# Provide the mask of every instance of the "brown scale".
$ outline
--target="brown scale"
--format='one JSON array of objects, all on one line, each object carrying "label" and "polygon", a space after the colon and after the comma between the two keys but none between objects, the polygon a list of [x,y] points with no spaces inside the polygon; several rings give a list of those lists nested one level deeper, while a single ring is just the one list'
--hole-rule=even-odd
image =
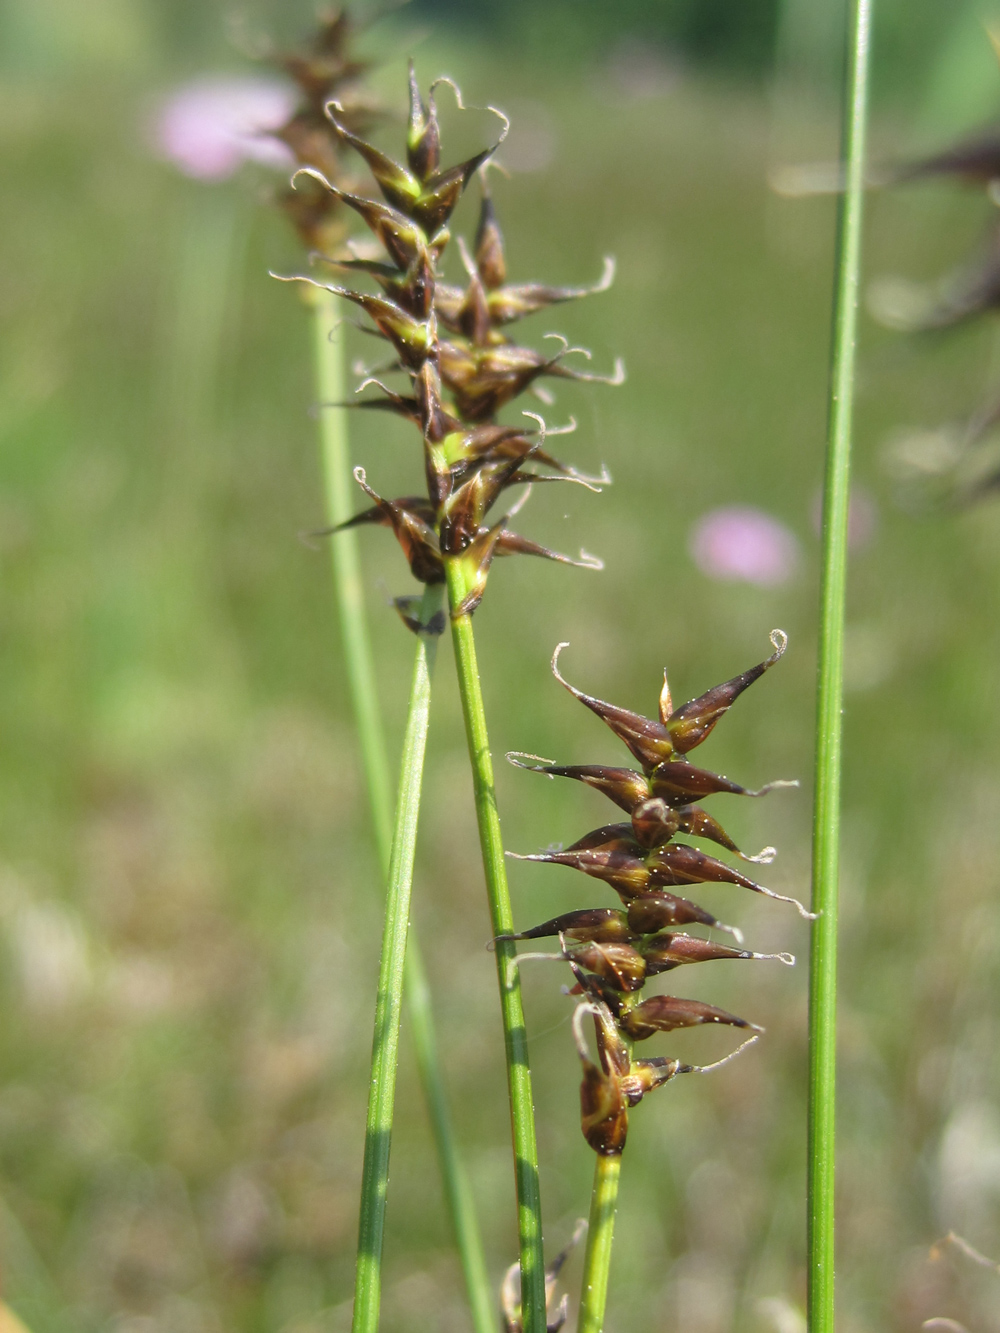
[{"label": "brown scale", "polygon": [[[587,975],[587,983],[578,982],[571,993],[584,993],[590,984],[598,985],[602,995],[612,992],[628,993],[640,990],[648,978],[686,964],[722,960],[775,960],[791,965],[795,960],[790,954],[763,954],[678,932],[664,932],[645,937],[632,935],[629,939],[605,937],[612,933],[602,924],[596,930],[575,926],[573,935],[559,930],[560,953],[523,953],[517,956],[518,965],[532,959],[565,960]],[[499,936],[493,943],[525,937],[521,936]],[[537,937],[538,931],[528,933],[531,938]]]},{"label": "brown scale", "polygon": [[[671,1058],[634,1059],[620,1031],[621,1021],[601,998],[592,998],[579,1005],[574,1014],[573,1030],[583,1073],[580,1089],[581,1127],[586,1142],[600,1155],[621,1155],[627,1139],[629,1109],[639,1103],[645,1095],[681,1074],[710,1072],[724,1065],[757,1039],[758,1032],[728,1056],[707,1066],[690,1065]],[[597,1060],[592,1059],[583,1031],[582,1019],[593,1016]],[[694,1021],[730,1021],[738,1026],[753,1027],[717,1009],[718,1018]]]}]

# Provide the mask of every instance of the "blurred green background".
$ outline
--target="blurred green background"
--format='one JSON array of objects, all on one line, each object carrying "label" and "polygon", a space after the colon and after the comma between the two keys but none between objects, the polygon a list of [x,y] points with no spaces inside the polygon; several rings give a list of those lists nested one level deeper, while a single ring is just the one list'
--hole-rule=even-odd
[{"label": "blurred green background", "polygon": [[[294,290],[266,278],[302,263],[259,169],[214,186],[185,179],[149,149],[154,100],[193,74],[250,68],[228,36],[225,6],[116,0],[5,0],[0,94],[3,347],[0,371],[0,1261],[4,1296],[37,1333],[340,1333],[349,1326],[354,1230],[381,905],[334,626],[327,555],[298,539],[322,520],[306,313]],[[532,538],[605,556],[601,575],[520,560],[499,563],[476,621],[494,750],[528,749],[569,762],[623,761],[611,736],[551,681],[547,659],[562,638],[568,677],[594,693],[650,710],[666,663],[682,699],[761,659],[773,625],[791,636],[787,658],[740,703],[698,757],[748,784],[801,776],[803,790],[715,808],[742,844],[781,848],[765,883],[807,896],[817,554],[814,520],[822,460],[833,228],[831,199],[779,200],[765,186],[769,166],[835,156],[839,6],[718,3],[603,7],[433,7],[393,14],[367,36],[382,93],[400,107],[405,56],[511,111],[510,180],[494,183],[514,280],[592,281],[608,252],[620,263],[611,292],[534,320],[533,339],[555,327],[630,371],[624,388],[561,386],[549,419],[581,422],[560,453],[616,479],[606,494],[540,487],[520,525]],[[934,1314],[1000,1330],[999,1278],[927,1250],[951,1226],[991,1254],[1000,1253],[1000,908],[996,870],[1000,838],[1000,522],[995,507],[917,517],[898,508],[883,457],[896,433],[966,415],[985,394],[1000,348],[988,321],[942,339],[909,340],[862,323],[856,478],[876,506],[876,532],[852,565],[847,670],[840,1135],[840,1317],[843,1333],[913,1330]],[[803,1298],[806,929],[792,910],[719,887],[697,895],[762,949],[794,949],[799,968],[699,969],[676,986],[766,1024],[767,1040],[724,1074],[669,1086],[632,1114],[607,1327],[668,1333],[797,1332]],[[443,1050],[495,1279],[514,1257],[512,1182],[494,969],[450,650],[439,660],[414,911],[433,974]],[[882,1],[876,58],[875,155],[924,149],[1000,109],[1000,79],[976,7]],[[413,1064],[403,1056],[386,1253],[385,1333],[468,1328]],[[578,1132],[576,1063],[559,969],[540,964],[525,977],[537,1095],[547,1242],[555,1251],[587,1208],[592,1159]],[[871,198],[867,270],[930,277],[968,251],[990,212],[982,197],[938,184]],[[690,561],[688,532],[705,509],[734,502],[761,506],[792,528],[805,554],[796,579],[776,589],[709,581]],[[500,766],[499,797],[509,847],[525,851],[574,838],[610,816],[597,796]],[[410,583],[389,537],[362,535],[381,690],[397,748],[413,645],[385,601]],[[512,866],[516,920],[525,926],[572,907],[613,902],[599,884],[555,867]],[[357,417],[353,448],[379,490],[412,490],[420,465],[404,425]],[[244,14],[238,46],[270,31],[289,42],[309,29],[309,8],[258,3]],[[696,1060],[727,1049],[724,1033],[685,1033],[650,1046]],[[351,353],[374,361],[376,346],[357,334]]]}]

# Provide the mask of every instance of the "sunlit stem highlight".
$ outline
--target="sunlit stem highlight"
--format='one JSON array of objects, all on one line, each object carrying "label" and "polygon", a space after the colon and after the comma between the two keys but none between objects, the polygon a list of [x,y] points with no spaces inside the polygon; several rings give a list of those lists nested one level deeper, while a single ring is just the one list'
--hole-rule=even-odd
[{"label": "sunlit stem highlight", "polygon": [[830,408],[823,506],[822,559],[818,668],[812,907],[818,915],[813,925],[810,971],[810,1023],[808,1138],[808,1326],[811,1333],[834,1333],[834,1225],[837,931],[839,864],[843,657],[855,349],[860,266],[871,0],[851,0],[846,68],[842,157],[846,187],[840,200],[830,379]]}]

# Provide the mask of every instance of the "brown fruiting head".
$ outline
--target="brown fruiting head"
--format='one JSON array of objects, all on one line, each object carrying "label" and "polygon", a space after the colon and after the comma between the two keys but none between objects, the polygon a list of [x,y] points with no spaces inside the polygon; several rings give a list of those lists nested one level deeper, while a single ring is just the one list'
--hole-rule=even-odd
[{"label": "brown fruiting head", "polygon": [[723,862],[687,844],[671,843],[649,853],[645,862],[652,884],[665,887],[707,882],[735,884],[776,900],[792,903],[804,918],[813,920],[813,915],[796,899],[775,892],[762,886]]},{"label": "brown fruiting head", "polygon": [[553,655],[551,669],[557,680],[576,698],[598,715],[625,744],[647,773],[673,756],[674,747],[669,732],[662,723],[588,695],[571,685],[559,672],[558,661],[561,652],[569,643],[558,644]]},{"label": "brown fruiting head", "polygon": [[643,940],[637,947],[645,960],[648,976],[656,975],[681,965],[716,960],[769,960],[780,961],[789,965],[794,964],[794,958],[788,954],[760,954],[681,933],[666,932]]},{"label": "brown fruiting head", "polygon": [[770,783],[757,790],[747,789],[727,778],[696,767],[684,760],[677,758],[654,768],[649,776],[650,790],[652,794],[665,800],[672,805],[685,805],[718,793],[726,793],[758,797],[778,787],[793,786],[798,784],[781,781]]},{"label": "brown fruiting head", "polygon": [[625,1145],[628,1127],[627,1101],[622,1088],[622,1075],[615,1069],[610,1070],[592,1061],[582,1031],[582,1019],[593,1014],[597,1033],[601,1034],[602,1024],[595,1006],[588,1002],[578,1006],[573,1017],[574,1034],[583,1069],[583,1076],[580,1088],[581,1128],[586,1141],[600,1155],[609,1156],[620,1155]]},{"label": "brown fruiting head", "polygon": [[529,930],[496,937],[496,942],[518,941],[563,935],[569,940],[587,940],[605,943],[631,943],[636,937],[636,933],[629,928],[626,913],[619,909],[603,908],[579,909],[563,914]]},{"label": "brown fruiting head", "polygon": [[630,813],[649,797],[649,785],[644,775],[628,768],[593,765],[559,765],[539,757],[518,752],[509,752],[506,757],[514,766],[545,774],[550,777],[563,776],[578,780],[605,794],[621,808]]},{"label": "brown fruiting head", "polygon": [[629,929],[641,935],[656,932],[668,927],[690,924],[699,924],[720,929],[739,936],[734,927],[725,925],[704,909],[687,899],[662,890],[656,890],[633,897],[628,905],[627,918]]},{"label": "brown fruiting head", "polygon": [[644,1040],[658,1033],[707,1024],[719,1024],[762,1031],[759,1027],[720,1008],[696,1000],[660,995],[649,998],[632,1008],[622,1010],[618,1016],[618,1024],[625,1035],[633,1040]]},{"label": "brown fruiting head", "polygon": [[787,646],[787,637],[782,630],[773,630],[770,637],[775,651],[766,660],[677,708],[664,719],[664,725],[678,754],[686,753],[704,741],[724,714],[747,688],[780,659]]},{"label": "brown fruiting head", "polygon": [[358,515],[339,526],[343,528],[369,522],[391,526],[403,550],[415,578],[426,584],[441,583],[445,577],[437,536],[427,517],[427,502],[421,497],[392,501],[378,495],[367,483],[364,468],[354,469],[354,476],[360,486],[375,502],[375,508]]}]

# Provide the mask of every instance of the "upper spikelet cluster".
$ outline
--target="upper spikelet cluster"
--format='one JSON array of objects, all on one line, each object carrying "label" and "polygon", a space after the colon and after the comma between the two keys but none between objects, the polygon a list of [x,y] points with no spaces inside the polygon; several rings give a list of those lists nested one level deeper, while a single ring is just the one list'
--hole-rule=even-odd
[{"label": "upper spikelet cluster", "polygon": [[[352,50],[355,26],[347,11],[336,11],[321,20],[309,45],[301,51],[272,54],[272,60],[292,78],[300,91],[300,102],[286,124],[274,133],[289,149],[299,167],[312,167],[328,179],[349,188],[352,182],[343,147],[326,116],[325,107],[333,99],[339,103],[341,120],[356,134],[368,133],[382,114],[378,104],[363,90],[362,81],[371,64],[356,57]],[[302,181],[282,193],[280,203],[307,249],[326,254],[336,254],[343,245],[347,230],[347,212],[336,197],[317,182]]]},{"label": "upper spikelet cluster", "polygon": [[[984,235],[966,260],[931,283],[917,283],[889,276],[872,283],[868,303],[875,318],[887,326],[910,334],[952,329],[1000,308],[1000,216],[1000,123],[988,125],[931,156],[905,163],[882,173],[877,183],[897,185],[928,180],[953,180],[983,192],[993,208]],[[995,383],[986,402],[967,418],[934,429],[901,435],[889,449],[890,464],[905,488],[901,496],[908,506],[965,505],[996,494],[1000,484],[996,429],[1000,416],[1000,394]],[[1000,60],[1000,35],[989,33],[995,53]]]},{"label": "upper spikelet cluster", "polygon": [[[448,80],[437,80],[425,101],[411,66],[405,164],[391,158],[361,136],[356,125],[371,113],[358,100],[319,102],[333,75],[349,83],[361,68],[340,56],[341,26],[333,25],[322,47],[338,54],[289,66],[308,95],[307,104],[282,133],[302,164],[293,178],[289,207],[304,238],[316,247],[318,259],[351,276],[371,280],[374,291],[295,277],[336,294],[365,312],[373,333],[391,345],[392,357],[384,372],[401,372],[409,383],[399,391],[370,376],[359,388],[375,391],[354,406],[397,413],[417,426],[422,436],[426,495],[387,498],[374,491],[361,468],[354,475],[374,504],[348,521],[352,525],[376,523],[393,529],[415,577],[424,584],[445,582],[447,560],[462,562],[467,592],[452,613],[471,612],[480,601],[492,561],[498,555],[524,553],[593,568],[601,564],[583,553],[574,561],[508,530],[506,516],[489,522],[488,515],[504,491],[543,481],[574,481],[595,489],[608,478],[588,478],[555,459],[545,448],[545,425],[535,414],[532,427],[499,424],[499,411],[545,376],[618,383],[624,377],[620,364],[609,378],[588,374],[565,364],[573,349],[563,339],[553,355],[517,343],[505,330],[517,320],[551,306],[608,287],[614,267],[607,260],[602,280],[591,289],[508,283],[503,240],[482,170],[506,135],[507,119],[497,111],[503,129],[495,143],[456,165],[443,166],[435,91],[446,83],[462,108],[461,95]],[[458,247],[467,278],[463,287],[444,282],[439,275],[442,256],[451,240],[449,222],[465,188],[478,172],[482,190],[479,222],[471,251],[460,238]],[[368,167],[383,197],[374,200],[346,186],[339,153],[351,148]],[[374,257],[357,245],[330,244],[344,210],[361,218],[377,244]],[[301,191],[306,202],[299,213],[290,201]]]},{"label": "upper spikelet cluster", "polygon": [[[634,1060],[631,1045],[659,1033],[709,1023],[761,1031],[754,1024],[703,1002],[664,995],[639,997],[647,979],[682,965],[721,959],[773,959],[792,964],[790,954],[760,954],[744,949],[738,932],[672,889],[694,883],[718,882],[736,885],[794,905],[808,917],[803,905],[761,886],[741,872],[687,843],[673,841],[678,833],[712,841],[747,861],[767,863],[776,855],[771,847],[754,857],[743,854],[716,819],[695,802],[721,792],[756,797],[786,783],[772,783],[756,792],[690,763],[685,756],[706,739],[741,693],[778,661],[786,648],[786,636],[776,629],[771,636],[774,652],[763,662],[675,709],[665,678],[656,720],[584,694],[566,681],[558,671],[559,644],[551,664],[557,680],[605,722],[631,752],[641,769],[559,765],[522,752],[507,755],[512,764],[544,774],[578,779],[604,794],[629,815],[629,822],[601,826],[567,848],[519,858],[569,866],[608,883],[619,895],[624,909],[595,908],[572,911],[501,941],[559,937],[559,954],[519,955],[518,962],[534,957],[566,960],[577,979],[572,992],[586,997],[574,1013],[574,1031],[583,1066],[581,1093],[582,1129],[587,1142],[600,1154],[619,1154],[625,1145],[629,1109],[650,1091],[680,1074],[709,1069],[662,1057]],[[691,923],[720,928],[736,938],[733,946],[676,930]],[[591,1058],[582,1028],[587,1017],[593,1017],[598,1060]]]}]

